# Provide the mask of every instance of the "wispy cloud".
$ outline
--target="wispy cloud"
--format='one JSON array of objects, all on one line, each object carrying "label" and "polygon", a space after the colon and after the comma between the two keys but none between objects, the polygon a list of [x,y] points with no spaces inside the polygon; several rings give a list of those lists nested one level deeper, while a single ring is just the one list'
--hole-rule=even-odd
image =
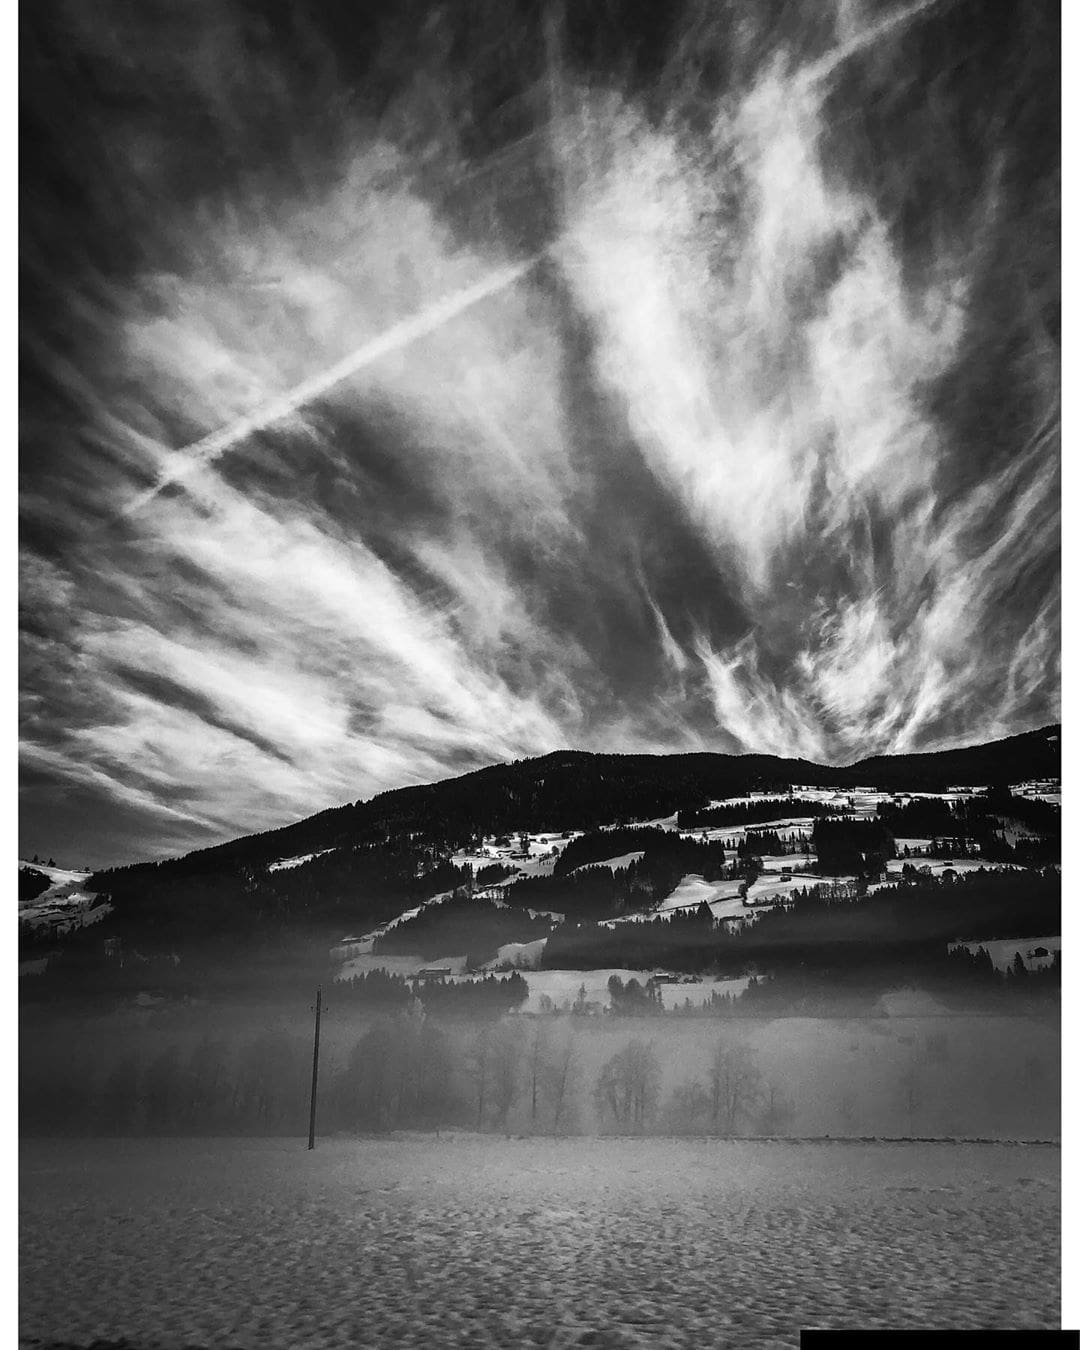
[{"label": "wispy cloud", "polygon": [[[1011,601],[1023,587],[1024,557],[1052,558],[1058,517],[1053,413],[1033,454],[1018,446],[1006,468],[949,501],[946,470],[958,447],[928,405],[927,392],[956,365],[962,341],[980,317],[968,303],[973,243],[961,235],[935,259],[927,281],[913,282],[898,244],[872,197],[837,179],[824,157],[822,93],[789,63],[776,63],[760,76],[736,110],[696,136],[677,123],[657,128],[626,102],[605,95],[582,115],[567,146],[588,170],[570,191],[563,248],[574,294],[598,325],[601,374],[620,398],[657,476],[679,495],[743,604],[746,633],[719,651],[702,636],[696,641],[720,724],[744,745],[835,758],[875,749],[910,749],[977,725],[1012,725],[1034,713],[1029,695],[1004,678],[1014,643],[1040,645],[1050,666],[1044,692],[1053,687],[1056,632],[1045,608],[1032,620]],[[982,638],[992,628],[1010,636],[996,652]]]}]

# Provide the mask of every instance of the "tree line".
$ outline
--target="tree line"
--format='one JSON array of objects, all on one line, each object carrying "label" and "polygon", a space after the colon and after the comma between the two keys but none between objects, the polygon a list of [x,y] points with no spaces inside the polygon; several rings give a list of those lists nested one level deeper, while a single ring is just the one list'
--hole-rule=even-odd
[{"label": "tree line", "polygon": [[601,1128],[611,1132],[642,1133],[656,1126],[677,1134],[702,1134],[729,1138],[744,1134],[782,1134],[793,1121],[795,1113],[794,1102],[778,1084],[766,1082],[751,1048],[739,1042],[723,1038],[715,1040],[704,1059],[701,1074],[676,1084],[665,1102],[661,1097],[662,1071],[655,1048],[646,1041],[634,1038],[602,1065],[593,1093]]},{"label": "tree line", "polygon": [[[614,1027],[589,1035],[590,1022],[567,1017],[499,1017],[467,1022],[433,1019],[415,1000],[405,1009],[377,1012],[358,1027],[334,1026],[335,997],[324,1033],[317,1120],[319,1134],[453,1129],[559,1135],[588,1131],[728,1136],[792,1134],[798,1123],[789,1081],[762,1073],[745,1026],[717,1026],[680,1042],[698,1062],[680,1056],[677,1072],[647,1034],[618,1035]],[[65,1041],[39,1034],[34,1051],[19,1057],[19,1111],[22,1134],[185,1135],[307,1135],[311,1067],[311,1036],[271,1026],[245,1036],[207,1034],[183,1044],[175,1040],[138,1047],[76,1034]],[[897,1120],[913,1127],[924,1103],[926,1066],[948,1059],[948,1024],[939,1023],[931,1030],[897,1037],[912,1049],[904,1062],[888,1067]],[[1006,1048],[1000,1066],[1015,1071],[1025,1093],[1049,1093],[1045,1064],[1012,1063]],[[1003,974],[986,971],[984,956],[964,954],[989,976],[1016,986],[1046,978],[1016,969]],[[858,1104],[839,1093],[835,1113],[841,1134],[852,1128]],[[1005,1090],[1015,1096],[1011,1071],[1001,1079]],[[858,1078],[847,1080],[848,1095],[861,1091]]]},{"label": "tree line", "polygon": [[938,798],[918,798],[902,803],[879,803],[876,816],[895,838],[929,838],[935,841],[947,841],[954,850],[953,856],[968,856],[961,849],[965,843],[977,854],[996,861],[1010,860],[1015,847],[1008,844],[1004,828],[1021,826],[1035,835],[1021,851],[1052,861],[1060,856],[1061,814],[1058,805],[1014,795],[1007,786],[998,786],[967,798],[949,801]]},{"label": "tree line", "polygon": [[672,838],[672,833],[659,827],[622,827],[605,830],[588,831],[568,841],[554,864],[553,876],[563,876],[577,868],[637,851],[662,850]]},{"label": "tree line", "polygon": [[785,839],[776,830],[750,830],[738,843],[736,852],[739,859],[773,857],[792,855],[809,855],[812,851],[812,836],[804,832],[789,833]]},{"label": "tree line", "polygon": [[424,1011],[442,1016],[473,1019],[499,1017],[523,1004],[529,995],[527,981],[517,972],[458,981],[427,977],[408,977],[377,969],[335,982],[333,990],[335,1003],[386,1012],[408,1011],[418,1004]]},{"label": "tree line", "polygon": [[[415,1004],[409,1011],[376,1016],[342,1053],[334,1058],[324,1049],[317,1114],[320,1133],[455,1128],[505,1131],[512,1109],[518,1127],[556,1135],[580,1127],[581,1060],[571,1025],[549,1019],[511,1019],[449,1025],[427,1016]],[[238,1042],[225,1037],[205,1036],[187,1050],[172,1042],[155,1051],[122,1053],[96,1073],[85,1056],[65,1063],[42,1056],[20,1059],[20,1127],[23,1133],[143,1135],[207,1134],[300,1135],[307,1134],[311,1067],[311,1042],[275,1027]]]},{"label": "tree line", "polygon": [[896,855],[895,838],[881,821],[871,818],[840,818],[824,817],[815,821],[811,838],[813,849],[817,856],[816,869],[820,874],[836,876],[857,876],[884,872],[886,860]]},{"label": "tree line", "polygon": [[[715,1041],[701,1078],[676,1086],[661,1113],[661,1064],[652,1045],[633,1038],[590,1072],[570,1021],[508,1018],[475,1026],[447,1027],[415,1011],[375,1017],[341,1054],[323,1065],[317,1113],[319,1133],[380,1133],[402,1129],[439,1130],[447,1128],[560,1135],[598,1127],[603,1131],[642,1131],[659,1125],[688,1133],[774,1132],[783,1124],[776,1090],[770,1095],[748,1049],[727,1039]],[[303,1136],[307,1132],[310,1082],[310,1045],[280,1028],[269,1028],[242,1041],[207,1035],[186,1049],[172,1042],[154,1051],[121,1053],[99,1072],[38,1072],[34,1063],[20,1065],[20,1125],[23,1132],[122,1135],[234,1134]]]},{"label": "tree line", "polygon": [[580,968],[665,969],[738,975],[750,967],[772,971],[801,967],[825,974],[847,968],[856,971],[940,971],[949,940],[1033,936],[1060,931],[1060,870],[1015,872],[982,870],[952,877],[923,876],[915,871],[856,899],[835,899],[817,885],[793,889],[787,906],[759,912],[754,923],[736,932],[714,918],[707,906],[649,920],[608,926],[594,923],[562,924],[552,934],[543,951],[542,968]]},{"label": "tree line", "polygon": [[395,924],[384,934],[374,939],[373,950],[377,954],[419,955],[426,959],[449,955],[467,955],[469,967],[476,967],[494,958],[500,946],[512,943],[524,943],[548,936],[552,924],[543,918],[532,919],[526,911],[470,895],[464,890],[458,890],[440,902],[426,904],[417,915]]},{"label": "tree line", "polygon": [[[673,832],[658,830],[639,831],[606,831],[584,836],[566,846],[580,845],[570,862],[581,871],[557,866],[553,875],[523,878],[511,885],[506,894],[508,904],[563,914],[569,920],[599,921],[650,908],[666,897],[688,873],[697,873],[711,881],[723,877],[726,857],[722,843],[685,839]],[[643,857],[615,870],[599,864],[589,865],[573,862],[573,858],[610,857],[619,856],[619,844],[635,840],[644,844]],[[634,852],[638,849],[627,847],[622,852]]]}]

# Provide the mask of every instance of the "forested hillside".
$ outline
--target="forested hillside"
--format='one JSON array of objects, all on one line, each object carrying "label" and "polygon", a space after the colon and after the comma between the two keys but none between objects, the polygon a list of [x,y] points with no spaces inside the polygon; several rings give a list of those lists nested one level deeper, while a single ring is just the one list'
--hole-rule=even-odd
[{"label": "forested hillside", "polygon": [[[195,875],[257,867],[278,859],[347,846],[415,843],[443,851],[482,836],[528,830],[586,830],[593,826],[661,818],[676,813],[702,811],[716,798],[772,789],[786,792],[793,784],[826,787],[874,786],[891,790],[941,790],[953,784],[997,784],[1060,775],[1060,728],[1052,727],[986,745],[929,754],[878,757],[840,768],[766,755],[677,754],[673,755],[605,755],[568,751],[485,769],[434,784],[400,789],[319,813],[288,827],[245,837],[174,860],[140,866],[140,875],[157,880],[165,873]],[[119,868],[98,872],[92,883],[95,889],[111,891]]]}]

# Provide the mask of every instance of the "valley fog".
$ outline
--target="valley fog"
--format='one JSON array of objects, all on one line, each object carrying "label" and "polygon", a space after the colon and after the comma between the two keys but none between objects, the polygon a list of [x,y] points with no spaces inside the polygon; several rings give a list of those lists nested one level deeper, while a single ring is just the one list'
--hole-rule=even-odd
[{"label": "valley fog", "polygon": [[[321,1027],[317,1112],[318,1135],[393,1134],[402,1131],[466,1131],[497,1135],[861,1136],[1056,1140],[1060,1134],[1060,1021],[1053,1012],[933,1015],[929,996],[910,989],[883,995],[878,1015],[853,1018],[698,1015],[506,1014],[467,1019],[415,1012],[359,1012],[329,986]],[[312,1063],[312,1015],[305,1006],[239,1004],[47,1021],[22,1031],[20,1107],[23,1134],[95,1136],[249,1135],[307,1137]]]}]

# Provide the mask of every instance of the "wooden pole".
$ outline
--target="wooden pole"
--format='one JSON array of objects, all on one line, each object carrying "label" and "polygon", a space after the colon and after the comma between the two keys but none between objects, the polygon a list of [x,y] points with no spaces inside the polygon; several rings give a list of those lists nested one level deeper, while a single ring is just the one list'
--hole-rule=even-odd
[{"label": "wooden pole", "polygon": [[321,986],[317,991],[315,1011],[314,1043],[311,1094],[308,1150],[313,1150],[315,1145],[316,1108],[319,1054],[321,1012]]}]

